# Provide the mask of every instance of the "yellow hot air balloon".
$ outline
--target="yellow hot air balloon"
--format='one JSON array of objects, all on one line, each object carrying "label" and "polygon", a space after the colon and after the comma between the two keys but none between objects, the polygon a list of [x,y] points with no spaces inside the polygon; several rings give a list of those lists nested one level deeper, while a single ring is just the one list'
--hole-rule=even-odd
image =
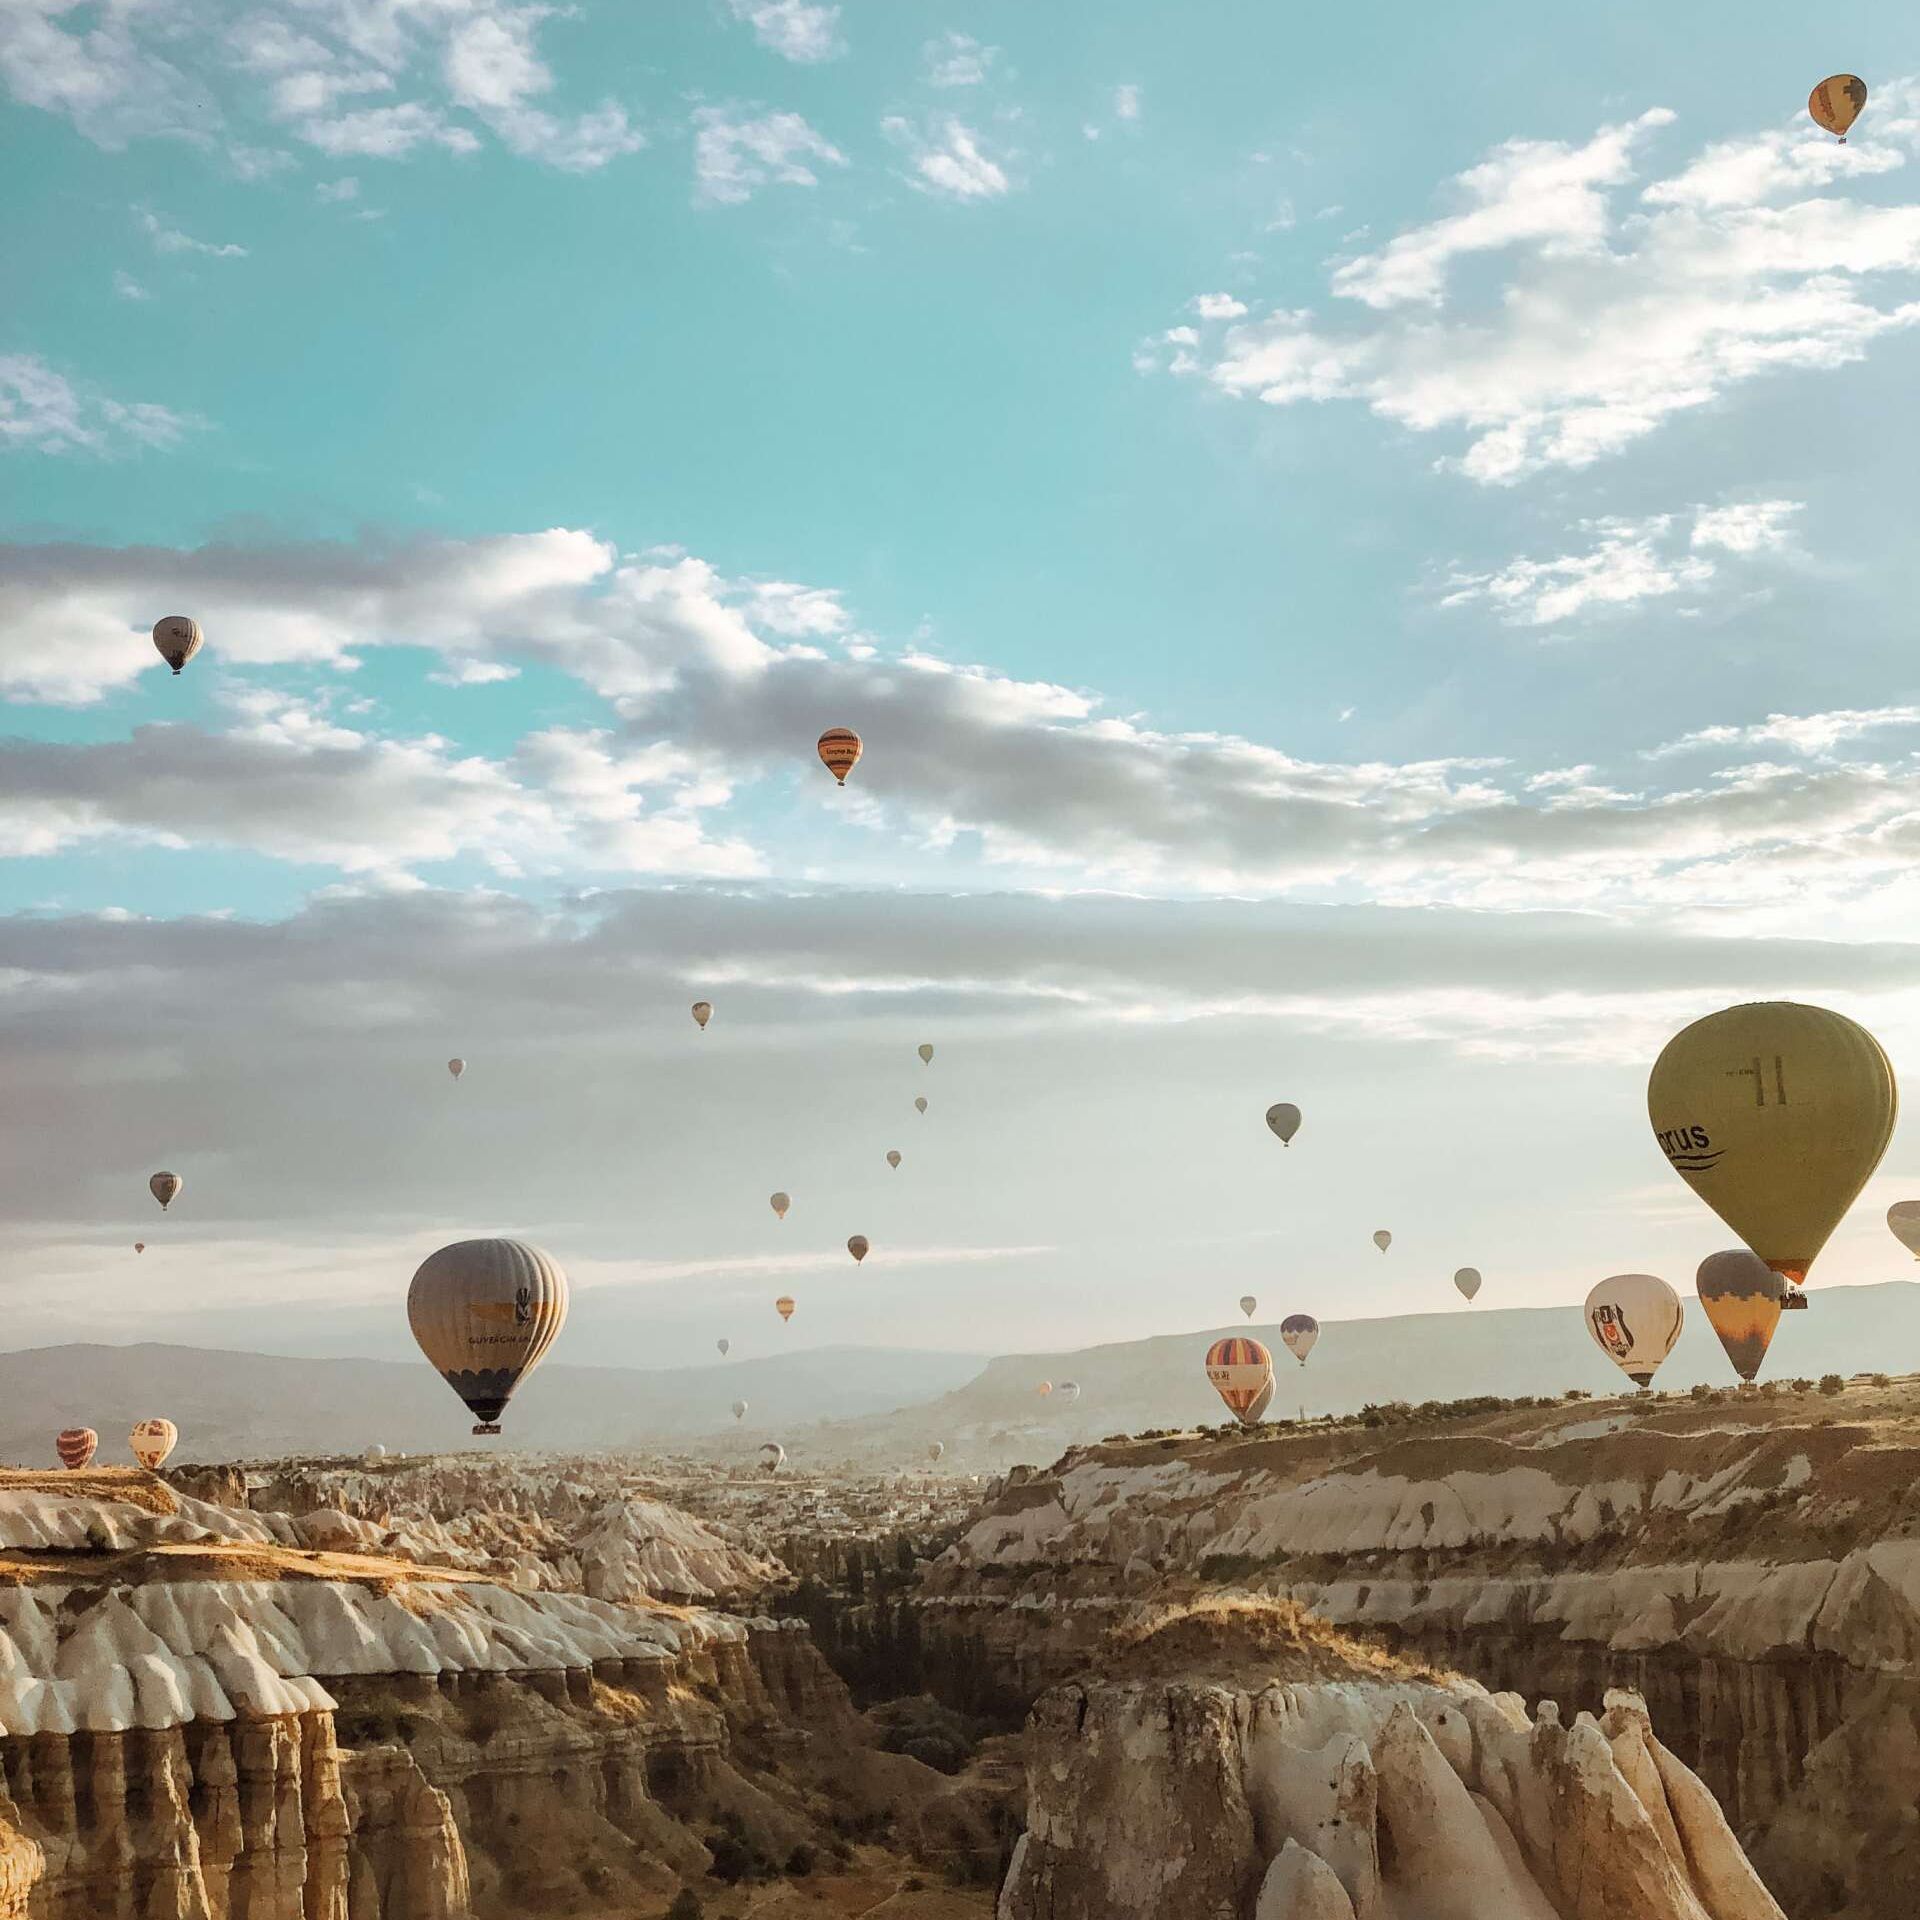
[{"label": "yellow hot air balloon", "polygon": [[791,1205],[790,1195],[783,1191],[776,1191],[770,1197],[770,1205],[778,1219],[784,1220]]},{"label": "yellow hot air balloon", "polygon": [[452,1057],[447,1062],[447,1067],[450,1074],[456,1081],[463,1075],[467,1064],[463,1057]]},{"label": "yellow hot air balloon", "polygon": [[832,727],[822,734],[817,743],[817,752],[822,762],[834,776],[838,785],[844,787],[846,778],[862,755],[863,743],[859,735],[848,727]]},{"label": "yellow hot air balloon", "polygon": [[692,1016],[697,1026],[704,1031],[712,1015],[712,1004],[704,999],[692,1003],[691,1011]]},{"label": "yellow hot air balloon", "polygon": [[1372,1236],[1373,1242],[1382,1253],[1387,1252],[1393,1237],[1390,1230],[1375,1230]]},{"label": "yellow hot air balloon", "polygon": [[1696,1292],[1702,1308],[1739,1375],[1750,1385],[1754,1380],[1778,1326],[1788,1283],[1748,1248],[1742,1247],[1709,1255],[1697,1269]]},{"label": "yellow hot air balloon", "polygon": [[775,1301],[776,1310],[784,1322],[790,1321],[794,1313],[796,1304],[793,1298],[789,1296],[781,1296]]},{"label": "yellow hot air balloon", "polygon": [[1813,88],[1808,101],[1809,114],[1819,126],[1837,136],[1841,144],[1867,102],[1868,90],[1860,78],[1851,74],[1839,74],[1828,77]]},{"label": "yellow hot air balloon", "polygon": [[890,1167],[897,1170],[902,1163],[902,1156],[899,1150],[892,1149],[887,1151],[885,1158]]},{"label": "yellow hot air balloon", "polygon": [[1643,1391],[1678,1339],[1684,1319],[1683,1305],[1672,1287],[1654,1275],[1631,1273],[1611,1276],[1592,1289],[1586,1303],[1587,1324],[1596,1343]]},{"label": "yellow hot air balloon", "polygon": [[1048,1397],[1053,1391],[1053,1383],[1049,1380],[1043,1380],[1036,1384],[1034,1391],[1039,1397]]},{"label": "yellow hot air balloon", "polygon": [[918,1056],[924,1064],[930,1064],[935,1050],[931,1043],[921,1043],[917,1049]]},{"label": "yellow hot air balloon", "polygon": [[509,1239],[476,1239],[443,1246],[424,1261],[413,1276],[407,1304],[410,1327],[425,1356],[475,1415],[475,1434],[498,1434],[502,1412],[516,1389],[558,1337],[567,1316],[570,1295],[566,1274],[548,1254],[526,1243]]},{"label": "yellow hot air balloon", "polygon": [[198,623],[186,616],[164,616],[152,629],[153,644],[177,677],[185,665],[201,647],[204,637]]},{"label": "yellow hot air balloon", "polygon": [[1850,1018],[1793,1002],[1763,1002],[1729,1008],[1696,1021],[1667,1043],[1649,1076],[1648,1111],[1660,1147],[1693,1190],[1773,1269],[1798,1284],[1885,1152],[1898,1111],[1892,1067],[1874,1037]]},{"label": "yellow hot air balloon", "polygon": [[184,1183],[179,1175],[167,1171],[153,1173],[148,1183],[151,1193],[164,1211],[168,1209],[172,1201],[182,1189]]},{"label": "yellow hot air balloon", "polygon": [[1887,1222],[1893,1234],[1908,1251],[1920,1259],[1920,1202],[1906,1201],[1896,1203],[1888,1209]]},{"label": "yellow hot air balloon", "polygon": [[91,1428],[68,1428],[60,1431],[56,1437],[56,1450],[63,1467],[68,1470],[76,1471],[85,1469],[94,1459],[98,1446],[98,1433]]},{"label": "yellow hot air balloon", "polygon": [[856,1262],[863,1262],[870,1249],[870,1244],[866,1236],[856,1233],[847,1240],[848,1250]]},{"label": "yellow hot air balloon", "polygon": [[138,1463],[149,1471],[157,1470],[171,1454],[178,1442],[178,1428],[169,1420],[157,1417],[142,1420],[132,1428],[129,1438],[130,1447]]},{"label": "yellow hot air balloon", "polygon": [[1266,1122],[1270,1129],[1281,1141],[1283,1146],[1289,1144],[1300,1128],[1302,1117],[1300,1109],[1292,1103],[1282,1102],[1270,1106],[1266,1114]]}]

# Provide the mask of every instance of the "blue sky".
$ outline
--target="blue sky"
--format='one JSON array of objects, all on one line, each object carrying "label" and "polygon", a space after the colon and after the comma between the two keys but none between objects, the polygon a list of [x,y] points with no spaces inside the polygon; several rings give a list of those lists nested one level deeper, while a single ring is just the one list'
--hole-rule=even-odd
[{"label": "blue sky", "polygon": [[[1721,1238],[1654,1159],[1637,1103],[1646,1060],[1673,1025],[1734,996],[1802,992],[1917,1035],[1913,476],[1920,339],[1920,58],[1893,8],[1630,7],[1543,22],[1538,9],[872,5],[766,0],[545,10],[496,0],[287,0],[257,6],[24,0],[0,15],[7,303],[0,317],[0,881],[10,985],[0,1028],[25,1084],[53,1086],[4,1188],[7,1244],[66,1281],[27,1331],[58,1338],[118,1296],[124,1191],[175,1127],[194,1137],[202,1289],[137,1310],[139,1332],[246,1339],[267,1286],[281,1343],[390,1351],[392,1282],[449,1230],[538,1227],[609,1299],[611,1357],[695,1357],[716,1313],[757,1312],[774,1247],[697,1145],[743,1137],[699,1056],[759,1064],[753,1206],[807,1146],[833,1250],[874,1210],[876,1248],[942,1283],[907,1312],[825,1266],[807,1335],[1009,1344],[1206,1323],[1245,1289],[1330,1316],[1418,1307],[1466,1259],[1528,1300],[1576,1298],[1610,1266],[1687,1273]],[[904,1099],[878,1067],[935,1026],[983,1131],[914,1160],[917,1201],[838,1171],[836,1124],[874,1161]],[[465,1138],[354,1116],[415,1042],[425,1066],[467,1052],[471,1106],[514,1088],[485,1145],[520,1169],[511,1204]],[[1258,1113],[1282,1096],[1309,1107],[1315,1193],[1277,1201]],[[1555,1180],[1518,1182],[1456,1153],[1566,1111]],[[1868,76],[1873,101],[1845,149],[1807,124],[1806,89],[1836,67]],[[302,1172],[363,1129],[351,1249]],[[174,682],[143,636],[165,611],[201,617],[208,649]],[[844,720],[870,741],[846,796],[811,761],[813,735]],[[1865,1203],[1834,1280],[1900,1272]],[[140,1047],[126,1005],[182,968],[222,989],[169,993]],[[280,1051],[312,1063],[301,1103],[235,1064]],[[815,1090],[847,1075],[874,1117],[822,1119]],[[1397,1231],[1392,1265],[1347,1262],[1377,1224]],[[723,1009],[711,1035],[679,1031],[697,991]]]}]

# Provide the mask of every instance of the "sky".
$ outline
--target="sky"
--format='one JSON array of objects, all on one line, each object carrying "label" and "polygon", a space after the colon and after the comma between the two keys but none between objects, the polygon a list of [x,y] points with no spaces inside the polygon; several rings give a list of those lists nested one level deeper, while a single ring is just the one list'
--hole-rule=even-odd
[{"label": "sky", "polygon": [[[1220,1323],[1241,1293],[1327,1319],[1434,1309],[1470,1262],[1491,1304],[1573,1303],[1608,1272],[1690,1273],[1730,1236],[1670,1174],[1645,1122],[1645,1072],[1679,1025],[1737,998],[1809,997],[1867,1022],[1901,1068],[1920,1044],[1920,671],[1912,650],[1920,374],[1920,35],[1889,4],[1431,8],[868,1],[0,0],[0,1074],[0,1284],[11,1346],[100,1337],[403,1356],[410,1273],[442,1241],[500,1231],[537,1239],[574,1277],[569,1359],[660,1366],[823,1343],[1046,1350]],[[1916,1171],[1905,1131],[1815,1273],[1815,1287],[1906,1275],[1878,1216]],[[1836,69],[1867,77],[1870,105],[1845,146],[1807,121],[1808,87]],[[197,617],[207,646],[175,680],[146,637],[162,614]],[[812,750],[832,724],[867,742],[844,792]],[[1306,1115],[1284,1151],[1261,1119],[1281,1099]],[[186,1186],[164,1217],[144,1185],[164,1165]]]}]

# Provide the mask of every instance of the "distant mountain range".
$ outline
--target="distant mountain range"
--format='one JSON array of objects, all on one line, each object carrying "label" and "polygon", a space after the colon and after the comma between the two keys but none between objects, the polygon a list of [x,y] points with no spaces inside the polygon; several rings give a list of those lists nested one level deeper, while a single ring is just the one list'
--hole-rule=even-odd
[{"label": "distant mountain range", "polygon": [[[1602,1395],[1628,1390],[1623,1376],[1597,1352],[1577,1307],[1483,1309],[1464,1305],[1434,1314],[1326,1322],[1307,1367],[1296,1365],[1269,1323],[1238,1324],[1076,1350],[1002,1356],[838,1347],[670,1371],[546,1365],[523,1388],[507,1414],[504,1445],[530,1450],[665,1446],[742,1457],[776,1434],[798,1461],[845,1458],[871,1465],[919,1465],[936,1439],[945,1445],[947,1471],[1051,1460],[1069,1444],[1115,1433],[1220,1421],[1225,1413],[1202,1372],[1205,1348],[1223,1333],[1250,1332],[1273,1349],[1279,1382],[1272,1417],[1354,1411],[1367,1402],[1557,1393],[1574,1386]],[[132,1422],[158,1412],[181,1427],[181,1461],[356,1452],[378,1441],[392,1451],[444,1451],[473,1445],[465,1412],[425,1364],[349,1359],[305,1359],[154,1344],[74,1345],[0,1353],[0,1458],[50,1463],[58,1428],[86,1424],[101,1432],[103,1457],[121,1459]],[[1810,1310],[1783,1318],[1765,1377],[1920,1368],[1920,1284],[1812,1289]],[[1735,1385],[1735,1376],[1696,1301],[1688,1300],[1685,1331],[1657,1386]],[[1082,1390],[1071,1406],[1056,1389],[1071,1380]],[[743,1421],[730,1416],[733,1400],[749,1402]]]}]

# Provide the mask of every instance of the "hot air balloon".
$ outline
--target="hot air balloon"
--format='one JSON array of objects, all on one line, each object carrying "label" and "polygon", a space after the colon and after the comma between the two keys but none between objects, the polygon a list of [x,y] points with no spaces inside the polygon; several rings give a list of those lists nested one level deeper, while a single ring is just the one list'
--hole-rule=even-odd
[{"label": "hot air balloon", "polygon": [[1256,1297],[1250,1294],[1240,1297],[1238,1304],[1245,1317],[1251,1319],[1257,1310],[1258,1302]]},{"label": "hot air balloon", "polygon": [[194,620],[186,616],[164,616],[152,629],[153,644],[177,677],[203,643],[203,632]]},{"label": "hot air balloon", "polygon": [[[1267,1402],[1260,1399],[1264,1389],[1271,1398],[1272,1377],[1272,1356],[1264,1344],[1245,1336],[1229,1336],[1213,1343],[1206,1354],[1205,1367],[1209,1379],[1231,1412],[1244,1424],[1256,1423]],[[1256,1401],[1260,1402],[1260,1411],[1255,1410]]]},{"label": "hot air balloon", "polygon": [[1684,1316],[1681,1299],[1665,1281],[1648,1274],[1628,1273],[1604,1279],[1590,1292],[1586,1304],[1587,1323],[1597,1344],[1643,1391],[1679,1338]]},{"label": "hot air balloon", "polygon": [[1056,1396],[1069,1405],[1077,1402],[1082,1390],[1078,1381],[1068,1380],[1058,1384],[1054,1390]]},{"label": "hot air balloon", "polygon": [[568,1312],[569,1288],[565,1273],[549,1255],[526,1243],[509,1239],[476,1239],[449,1244],[430,1255],[413,1275],[406,1306],[411,1330],[424,1355],[476,1417],[475,1434],[498,1434],[502,1412],[522,1379],[532,1371],[560,1333]]},{"label": "hot air balloon", "polygon": [[760,1450],[762,1456],[772,1456],[766,1460],[767,1470],[770,1474],[777,1474],[786,1461],[785,1448],[778,1443],[764,1443]]},{"label": "hot air balloon", "polygon": [[927,1112],[929,1103],[925,1095],[915,1097],[914,1105],[917,1112],[923,1115]]},{"label": "hot air balloon", "polygon": [[1863,80],[1851,74],[1838,74],[1823,80],[1811,92],[1808,102],[1808,113],[1819,126],[1837,136],[1841,144],[1866,103],[1868,92]]},{"label": "hot air balloon", "polygon": [[944,1455],[944,1443],[937,1441],[930,1444],[928,1451],[929,1462],[937,1463]]},{"label": "hot air balloon", "polygon": [[1482,1285],[1482,1276],[1476,1268],[1464,1267],[1456,1271],[1452,1281],[1458,1291],[1470,1302],[1474,1299]]},{"label": "hot air balloon", "polygon": [[1778,1325],[1787,1290],[1787,1282],[1748,1248],[1742,1247],[1709,1255],[1697,1269],[1696,1290],[1700,1303],[1736,1370],[1748,1384],[1754,1382]]},{"label": "hot air balloon", "polygon": [[83,1470],[93,1461],[98,1447],[98,1434],[94,1429],[81,1427],[61,1430],[56,1437],[56,1451],[63,1467],[68,1470]]},{"label": "hot air balloon", "polygon": [[921,1043],[917,1049],[918,1055],[924,1064],[930,1064],[935,1050],[931,1043]]},{"label": "hot air balloon", "polygon": [[890,1167],[897,1170],[902,1161],[902,1155],[898,1149],[887,1150],[885,1157]]},{"label": "hot air balloon", "polygon": [[1382,1229],[1375,1231],[1372,1235],[1373,1242],[1382,1253],[1386,1252],[1391,1244],[1392,1236],[1391,1231]]},{"label": "hot air balloon", "polygon": [[1696,1021],[1666,1043],[1649,1077],[1648,1110],[1656,1138],[1674,1168],[1735,1233],[1774,1270],[1797,1285],[1883,1156],[1897,1115],[1894,1073],[1876,1039],[1857,1023],[1824,1009],[1788,1002],[1762,1002],[1729,1008]]},{"label": "hot air balloon", "polygon": [[749,1403],[743,1399],[738,1399],[732,1403],[732,1412],[737,1422],[743,1419],[749,1407]]},{"label": "hot air balloon", "polygon": [[1302,1118],[1300,1110],[1295,1104],[1282,1102],[1270,1106],[1266,1114],[1266,1122],[1271,1131],[1280,1139],[1283,1145],[1288,1145],[1299,1129]]},{"label": "hot air balloon", "polygon": [[863,1262],[870,1249],[870,1244],[866,1236],[859,1234],[851,1235],[847,1242],[848,1250],[857,1263]]},{"label": "hot air balloon", "polygon": [[134,1242],[134,1250],[137,1255],[144,1253],[146,1243],[138,1241]]},{"label": "hot air balloon", "polygon": [[466,1065],[465,1058],[456,1056],[447,1061],[447,1068],[450,1074],[456,1081],[463,1075]]},{"label": "hot air balloon", "polygon": [[822,734],[817,743],[817,752],[822,762],[834,776],[838,785],[844,787],[847,776],[861,757],[863,746],[860,736],[848,727],[832,727]]},{"label": "hot air balloon", "polygon": [[1920,1258],[1920,1202],[1905,1201],[1896,1203],[1888,1209],[1887,1222],[1892,1233],[1909,1252]]},{"label": "hot air balloon", "polygon": [[790,1322],[795,1310],[796,1303],[792,1297],[783,1295],[776,1300],[775,1305],[777,1311],[784,1322]]},{"label": "hot air balloon", "polygon": [[770,1205],[778,1219],[784,1220],[791,1205],[790,1195],[784,1191],[776,1191],[770,1197]]},{"label": "hot air balloon", "polygon": [[1293,1314],[1283,1320],[1280,1329],[1281,1341],[1303,1366],[1319,1336],[1319,1326],[1316,1319],[1307,1314]]},{"label": "hot air balloon", "polygon": [[697,1026],[702,1030],[706,1028],[712,1014],[712,1004],[704,999],[692,1003],[691,1014]]},{"label": "hot air balloon", "polygon": [[171,1454],[178,1442],[178,1430],[172,1421],[162,1418],[150,1418],[138,1422],[131,1431],[128,1442],[138,1463],[149,1471],[157,1470]]},{"label": "hot air balloon", "polygon": [[183,1181],[179,1175],[167,1171],[160,1171],[152,1175],[148,1183],[150,1191],[163,1210],[167,1210],[171,1202],[182,1189]]},{"label": "hot air balloon", "polygon": [[1043,1380],[1036,1384],[1034,1391],[1040,1397],[1050,1396],[1054,1390],[1051,1380]]},{"label": "hot air balloon", "polygon": [[387,1458],[387,1449],[381,1444],[376,1443],[365,1450],[362,1456],[362,1467],[369,1469],[375,1468]]},{"label": "hot air balloon", "polygon": [[1275,1395],[1276,1381],[1270,1377],[1266,1384],[1256,1396],[1247,1411],[1242,1424],[1251,1426],[1262,1420],[1270,1407]]},{"label": "hot air balloon", "polygon": [[730,1340],[723,1337],[716,1340],[716,1346],[719,1353],[724,1358],[730,1350]]}]

